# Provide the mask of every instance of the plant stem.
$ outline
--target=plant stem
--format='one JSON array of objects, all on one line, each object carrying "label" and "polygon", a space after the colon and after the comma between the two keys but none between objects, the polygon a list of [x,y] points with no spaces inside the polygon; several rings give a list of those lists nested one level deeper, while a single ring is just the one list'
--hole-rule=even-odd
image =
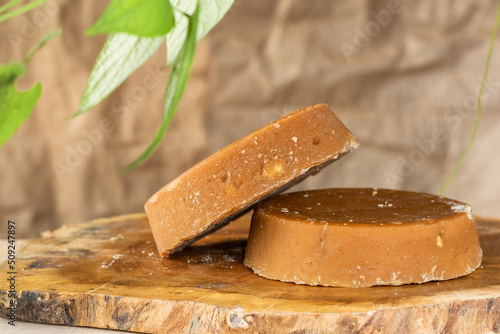
[{"label": "plant stem", "polygon": [[[50,0],[36,0],[32,2],[15,9],[8,12],[0,16],[0,23],[7,20],[17,16],[33,9],[49,1]],[[9,2],[8,4],[7,4],[3,7],[8,6],[7,8],[12,7]],[[15,1],[19,1],[17,0],[12,0]]]},{"label": "plant stem", "polygon": [[41,41],[36,44],[27,54],[23,60],[23,65],[27,65],[30,61],[34,54],[39,51],[42,47],[52,39],[61,35],[62,31],[61,27],[48,34],[43,37]]},{"label": "plant stem", "polygon": [[0,14],[15,6],[25,0],[12,0],[10,1],[4,5],[0,7]]},{"label": "plant stem", "polygon": [[485,84],[487,76],[489,69],[493,48],[499,24],[500,18],[500,0],[499,5],[497,11],[496,21],[491,39],[485,67],[481,84],[477,99],[478,110],[473,131],[470,141],[462,155],[460,157],[452,173],[440,189],[438,193],[441,196],[449,185],[455,178],[465,159],[469,153],[473,146],[476,138],[478,129],[482,114],[482,97]]}]

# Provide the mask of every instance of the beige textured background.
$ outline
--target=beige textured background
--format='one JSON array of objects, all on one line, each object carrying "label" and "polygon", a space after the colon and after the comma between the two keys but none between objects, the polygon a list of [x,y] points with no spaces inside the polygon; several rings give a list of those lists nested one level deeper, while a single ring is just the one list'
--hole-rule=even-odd
[{"label": "beige textured background", "polygon": [[[397,188],[435,193],[451,170],[470,137],[476,109],[475,98],[484,66],[496,10],[497,1],[330,1],[323,0],[237,1],[223,21],[199,44],[191,79],[177,115],[160,148],[146,164],[123,177],[116,172],[139,155],[150,141],[160,122],[164,89],[168,73],[159,69],[164,63],[165,52],[163,48],[100,106],[75,119],[68,118],[77,108],[89,74],[104,39],[100,37],[85,37],[84,32],[102,12],[107,2],[92,0],[55,0],[24,16],[0,25],[0,62],[18,60],[46,33],[61,26],[65,33],[35,56],[19,88],[27,88],[39,80],[43,85],[43,94],[32,116],[0,150],[0,220],[16,220],[19,237],[31,237],[62,224],[143,210],[143,204],[155,191],[201,159],[242,136],[295,109],[319,102],[328,103],[362,143],[357,151],[295,188],[321,188],[329,186],[367,186]],[[500,73],[499,50],[495,50],[485,94],[483,119],[475,147],[456,180],[445,195],[469,202],[477,214],[500,217],[499,145],[500,139]],[[56,172],[53,164],[67,167]]]}]

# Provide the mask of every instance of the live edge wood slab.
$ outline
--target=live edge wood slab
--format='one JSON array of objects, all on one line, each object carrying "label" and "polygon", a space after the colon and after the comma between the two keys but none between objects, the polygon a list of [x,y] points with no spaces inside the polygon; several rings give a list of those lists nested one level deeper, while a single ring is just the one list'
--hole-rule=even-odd
[{"label": "live edge wood slab", "polygon": [[[249,217],[245,216],[213,234],[208,236],[168,259],[159,257],[145,215],[139,214],[98,220],[64,227],[53,232],[46,232],[41,239],[18,242],[17,263],[17,320],[45,323],[117,329],[148,333],[283,333],[375,333],[500,333],[500,220],[477,219],[484,256],[482,266],[468,276],[448,281],[395,287],[349,288],[314,287],[274,281],[257,276],[242,264],[244,248],[249,226]],[[3,277],[0,287],[0,314],[6,318],[9,303],[7,281]],[[0,266],[0,271],[5,275],[8,270],[4,261]]]}]

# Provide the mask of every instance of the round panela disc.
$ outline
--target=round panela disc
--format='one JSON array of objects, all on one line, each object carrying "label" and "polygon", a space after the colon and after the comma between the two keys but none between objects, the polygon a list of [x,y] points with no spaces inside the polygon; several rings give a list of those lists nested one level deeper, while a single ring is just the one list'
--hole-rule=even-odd
[{"label": "round panela disc", "polygon": [[325,104],[318,104],[294,112],[246,136],[222,149],[199,163],[162,188],[147,201],[145,207],[158,250],[164,256],[179,250],[207,234],[223,226],[252,207],[260,201],[283,190],[329,163],[348,153],[358,146],[356,139],[332,111]]},{"label": "round panela disc", "polygon": [[271,279],[302,284],[349,287],[365,287],[377,285],[397,285],[450,279],[469,274],[480,265],[482,256],[475,221],[469,205],[446,198],[423,193],[369,188],[346,188],[342,189],[328,189],[291,193],[277,196],[260,204],[254,212],[244,263],[258,275]]}]

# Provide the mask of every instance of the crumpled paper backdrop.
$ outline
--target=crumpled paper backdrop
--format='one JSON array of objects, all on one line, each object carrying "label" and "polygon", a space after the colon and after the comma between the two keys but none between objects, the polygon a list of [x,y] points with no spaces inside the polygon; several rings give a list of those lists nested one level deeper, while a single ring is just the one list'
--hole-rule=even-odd
[{"label": "crumpled paper backdrop", "polygon": [[[84,115],[73,119],[69,118],[76,110],[95,59],[104,41],[104,37],[86,37],[84,33],[106,6],[107,2],[55,0],[34,11],[0,25],[0,62],[19,60],[46,33],[61,26],[65,32],[36,55],[19,87],[27,88],[39,80],[43,85],[43,94],[32,116],[0,150],[0,219],[16,221],[18,237],[35,237],[42,231],[62,225],[100,217],[142,211],[144,202],[157,190],[189,167],[220,148],[293,110],[320,102],[328,103],[361,142],[359,149],[293,189],[336,187],[385,187],[436,193],[453,168],[471,136],[477,106],[476,100],[496,13],[497,1],[373,1],[361,0],[345,2],[284,0],[278,1],[237,1],[222,22],[199,44],[191,78],[177,115],[160,148],[143,166],[124,176],[116,173],[143,152],[159,126],[168,71],[161,70],[165,57],[164,47],[104,102]],[[493,57],[483,103],[484,114],[475,146],[445,196],[472,203],[475,214],[500,217],[499,145],[500,139],[500,65],[497,46]]]}]

